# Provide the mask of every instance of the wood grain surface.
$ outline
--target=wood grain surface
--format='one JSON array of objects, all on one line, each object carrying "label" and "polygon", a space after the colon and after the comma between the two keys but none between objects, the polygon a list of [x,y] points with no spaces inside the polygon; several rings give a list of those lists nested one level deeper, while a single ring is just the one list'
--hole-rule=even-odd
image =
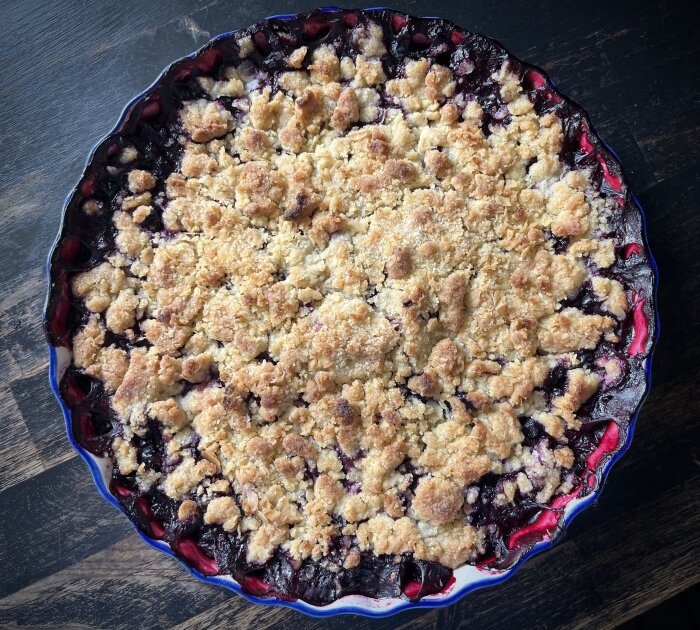
[{"label": "wood grain surface", "polygon": [[352,616],[321,621],[284,609],[251,605],[233,594],[195,581],[176,562],[144,545],[123,515],[99,498],[86,467],[66,441],[62,417],[47,382],[47,352],[40,321],[46,286],[45,259],[59,225],[63,200],[77,180],[91,147],[112,128],[123,106],[156,78],[162,67],[205,43],[211,36],[248,25],[267,15],[311,9],[315,2],[209,0],[200,4],[184,0],[128,2],[18,0],[4,3],[0,23],[0,563],[0,628],[344,628],[609,628],[630,619],[700,581],[700,343],[700,203],[700,47],[698,11],[682,0],[555,2],[526,0],[406,1],[389,5],[417,15],[439,15],[500,40],[518,57],[545,68],[561,90],[587,109],[599,133],[620,155],[632,188],[646,209],[650,243],[660,269],[661,340],[656,351],[653,388],[640,416],[631,450],[614,469],[598,504],[576,519],[563,543],[530,561],[505,584],[473,593],[447,609],[407,612],[381,621]]}]

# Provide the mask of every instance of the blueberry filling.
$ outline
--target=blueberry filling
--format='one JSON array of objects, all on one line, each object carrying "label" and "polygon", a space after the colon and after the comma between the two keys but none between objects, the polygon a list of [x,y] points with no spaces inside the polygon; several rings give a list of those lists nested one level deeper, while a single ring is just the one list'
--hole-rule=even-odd
[{"label": "blueberry filling", "polygon": [[561,302],[562,308],[572,307],[590,315],[598,314],[599,315],[604,314],[602,307],[600,298],[596,296],[589,282],[586,282],[575,295],[566,299]]},{"label": "blueberry filling", "polygon": [[562,364],[559,364],[550,371],[543,384],[543,390],[550,400],[562,395],[566,387],[568,370],[566,365]]},{"label": "blueberry filling", "polygon": [[96,454],[102,454],[108,452],[117,422],[112,411],[108,395],[101,381],[90,378],[73,368],[69,368],[62,379],[60,385],[61,396],[72,411],[72,429],[73,433],[87,450]]},{"label": "blueberry filling", "polygon": [[568,239],[565,237],[557,237],[552,234],[550,230],[545,230],[545,236],[547,240],[551,243],[553,249],[557,254],[561,253],[567,249],[568,243]]},{"label": "blueberry filling", "polygon": [[159,425],[154,421],[150,421],[143,436],[136,436],[133,441],[137,449],[139,463],[143,463],[149,468],[159,472],[162,470],[166,460],[166,446]]},{"label": "blueberry filling", "polygon": [[542,424],[530,417],[519,418],[520,421],[521,429],[524,436],[523,444],[527,446],[532,447],[544,439],[549,439]]},{"label": "blueberry filling", "polygon": [[251,564],[246,561],[246,537],[228,533],[217,527],[206,526],[194,520],[184,522],[177,519],[177,504],[160,493],[154,492],[145,496],[151,512],[147,518],[132,494],[121,499],[128,514],[148,532],[150,519],[156,518],[164,527],[166,540],[193,537],[205,553],[214,559],[220,570],[233,576],[252,594],[260,596],[279,596],[307,601],[319,605],[327,604],[345,595],[356,594],[371,594],[375,597],[399,597],[405,595],[412,599],[439,592],[447,585],[452,574],[450,570],[436,563],[415,560],[408,556],[403,556],[398,563],[392,557],[361,553],[357,566],[350,568],[332,569],[320,563],[308,560],[298,564],[282,551],[277,551],[269,561],[262,565]]}]

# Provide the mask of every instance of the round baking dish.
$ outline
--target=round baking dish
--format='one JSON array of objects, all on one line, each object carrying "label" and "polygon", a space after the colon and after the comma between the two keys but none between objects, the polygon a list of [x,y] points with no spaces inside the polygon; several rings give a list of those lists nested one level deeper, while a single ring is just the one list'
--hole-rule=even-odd
[{"label": "round baking dish", "polygon": [[[171,64],[155,82],[126,107],[113,131],[93,149],[79,184],[68,197],[64,206],[62,226],[48,260],[49,291],[44,320],[49,341],[50,383],[64,414],[69,441],[87,463],[100,494],[116,508],[125,511],[120,488],[112,483],[112,459],[102,454],[105,446],[91,416],[79,404],[85,394],[64,376],[72,360],[69,344],[71,301],[68,278],[71,272],[89,265],[91,255],[74,235],[78,204],[91,193],[114,139],[137,120],[156,116],[169,103],[161,96],[163,86],[171,85],[186,73],[196,72],[207,75],[219,64],[227,43],[244,33],[251,36],[267,56],[271,53],[265,35],[272,30],[297,33],[305,41],[320,41],[339,24],[351,29],[362,12],[385,24],[406,48],[444,55],[445,50],[432,50],[440,38],[453,47],[466,42],[493,48],[520,66],[535,99],[545,106],[565,107],[581,130],[575,157],[599,170],[601,182],[608,195],[615,198],[625,219],[620,255],[632,304],[624,329],[624,347],[631,369],[624,392],[612,400],[600,403],[598,413],[607,419],[595,435],[595,444],[587,458],[581,485],[569,494],[559,495],[530,521],[509,536],[505,557],[487,559],[475,566],[467,564],[456,569],[440,592],[421,596],[421,585],[411,580],[402,586],[402,596],[376,599],[360,595],[348,595],[322,606],[269,592],[265,585],[252,580],[242,584],[229,575],[219,575],[216,563],[191,541],[166,542],[164,529],[151,514],[148,504],[141,507],[141,523],[132,522],[140,536],[151,546],[178,559],[191,574],[206,583],[229,588],[255,603],[283,605],[317,617],[346,613],[382,617],[409,608],[447,606],[471,591],[506,580],[526,559],[556,544],[575,515],[596,501],[610,468],[629,448],[638,412],[650,385],[651,354],[659,331],[655,303],[657,269],[647,244],[643,211],[627,187],[618,158],[597,136],[585,112],[558,92],[543,71],[514,59],[496,41],[467,32],[440,18],[419,18],[383,8],[358,11],[329,8],[304,14],[273,16],[246,30],[225,33],[213,39],[198,51]],[[258,41],[256,33],[264,34]]]}]

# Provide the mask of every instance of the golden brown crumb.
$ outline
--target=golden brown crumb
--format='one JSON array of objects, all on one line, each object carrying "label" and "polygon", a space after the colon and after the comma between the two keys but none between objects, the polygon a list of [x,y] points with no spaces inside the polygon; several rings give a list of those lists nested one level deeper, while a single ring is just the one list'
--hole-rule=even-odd
[{"label": "golden brown crumb", "polygon": [[468,274],[464,272],[455,272],[446,278],[443,282],[440,291],[439,296],[441,307],[441,319],[447,329],[454,332],[458,332],[463,325],[466,315],[466,305],[465,300],[469,278]]},{"label": "golden brown crumb", "polygon": [[197,505],[194,501],[190,500],[184,500],[180,505],[178,509],[178,519],[182,521],[186,521],[195,518],[199,512]]},{"label": "golden brown crumb", "polygon": [[436,150],[432,150],[426,153],[425,160],[426,168],[432,173],[438,177],[444,177],[449,168],[450,162],[448,156],[443,152]]},{"label": "golden brown crumb", "polygon": [[351,88],[345,88],[342,92],[339,98],[331,119],[331,125],[337,129],[344,130],[349,126],[359,120],[360,113],[358,100],[355,91]]},{"label": "golden brown crumb", "polygon": [[289,433],[283,438],[282,443],[283,447],[289,452],[295,455],[298,455],[307,459],[315,459],[317,455],[316,449],[306,440],[297,434],[293,433]]},{"label": "golden brown crumb", "polygon": [[298,221],[307,218],[319,207],[320,199],[316,194],[305,191],[301,191],[296,194],[290,207],[286,209],[283,215],[284,219],[291,221]]},{"label": "golden brown crumb", "polygon": [[464,498],[460,489],[455,483],[444,479],[434,478],[429,478],[420,482],[416,490],[413,508],[420,519],[429,521],[438,525],[443,525],[457,518],[464,502]]},{"label": "golden brown crumb", "polygon": [[194,142],[206,142],[224,135],[229,131],[232,121],[231,113],[216,103],[201,99],[190,103],[185,108],[182,117],[183,126]]},{"label": "golden brown crumb", "polygon": [[189,421],[187,416],[180,405],[174,398],[163,401],[158,401],[151,404],[151,414],[164,425],[170,429],[177,430],[183,428]]},{"label": "golden brown crumb", "polygon": [[463,368],[464,358],[463,350],[453,341],[449,339],[443,339],[435,345],[430,356],[429,362],[432,367],[441,377],[446,378],[459,374]]},{"label": "golden brown crumb", "polygon": [[240,517],[240,511],[235,502],[234,497],[225,496],[212,499],[208,506],[204,516],[204,522],[207,524],[222,524],[225,531],[234,531],[238,524]]},{"label": "golden brown crumb", "polygon": [[127,146],[122,149],[119,158],[120,164],[126,164],[132,162],[137,159],[139,154],[137,149],[132,146]]},{"label": "golden brown crumb", "polygon": [[306,46],[304,46],[297,49],[290,54],[287,61],[290,67],[295,68],[300,68],[307,53],[308,49]]},{"label": "golden brown crumb", "polygon": [[399,279],[408,275],[411,270],[411,258],[410,249],[403,247],[397,247],[394,251],[387,265],[387,273],[390,278],[395,279]]},{"label": "golden brown crumb", "polygon": [[156,185],[157,181],[155,177],[149,172],[144,170],[134,169],[128,173],[128,187],[131,192],[135,194],[142,193],[151,189]]},{"label": "golden brown crumb", "polygon": [[208,155],[187,153],[183,157],[181,165],[181,170],[183,175],[189,178],[201,177],[215,171],[217,164],[216,160],[209,156]]},{"label": "golden brown crumb", "polygon": [[358,416],[357,410],[352,406],[348,400],[344,398],[340,398],[336,403],[335,408],[334,415],[340,424],[345,425],[351,424],[357,420]]},{"label": "golden brown crumb", "polygon": [[83,202],[82,207],[83,212],[87,215],[91,216],[99,214],[103,211],[104,207],[103,203],[97,200],[93,199],[88,199]]},{"label": "golden brown crumb", "polygon": [[389,177],[397,179],[402,182],[410,182],[415,178],[416,172],[415,166],[410,162],[406,160],[402,160],[390,159],[385,162],[384,169]]},{"label": "golden brown crumb", "polygon": [[567,308],[558,313],[549,316],[541,323],[539,331],[539,344],[541,349],[547,352],[557,353],[573,351],[579,349],[594,349],[603,333],[612,329],[615,321],[608,317],[597,315],[587,315],[577,309]]},{"label": "golden brown crumb", "polygon": [[266,439],[259,437],[253,437],[246,445],[245,450],[250,455],[267,461],[275,452],[273,445]]},{"label": "golden brown crumb", "polygon": [[437,384],[435,379],[429,372],[425,372],[422,374],[411,378],[408,382],[408,388],[418,394],[425,397],[430,397],[436,393]]},{"label": "golden brown crumb", "polygon": [[126,282],[126,278],[124,272],[108,263],[103,263],[91,270],[78,274],[73,281],[73,292],[78,296],[84,299],[86,307],[92,312],[101,312],[108,308],[113,298],[117,296]]}]

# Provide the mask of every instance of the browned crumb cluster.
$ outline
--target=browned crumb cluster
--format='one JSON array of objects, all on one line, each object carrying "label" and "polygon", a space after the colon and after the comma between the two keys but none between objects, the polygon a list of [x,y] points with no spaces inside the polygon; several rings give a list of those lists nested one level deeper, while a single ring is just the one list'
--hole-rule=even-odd
[{"label": "browned crumb cluster", "polygon": [[[455,86],[451,70],[423,59],[406,62],[402,78],[387,80],[379,59],[385,49],[378,29],[367,29],[358,58],[338,57],[331,47],[294,51],[275,91],[254,87],[251,64],[226,69],[224,80],[199,79],[209,98],[184,103],[181,114],[183,153],[180,169],[167,178],[163,234],[152,235],[141,227],[153,209],[154,175],[132,168],[121,209],[114,214],[117,250],[102,264],[73,278],[73,289],[93,315],[73,339],[74,365],[104,382],[124,430],[112,443],[116,464],[123,475],[135,474],[141,489],[156,486],[179,503],[180,519],[195,518],[248,536],[248,562],[265,562],[280,545],[295,559],[326,557],[333,539],[343,534],[354,541],[345,566],[358,563],[357,550],[385,554],[409,553],[453,568],[475,557],[483,546],[484,532],[468,524],[464,511],[476,501],[475,484],[485,473],[519,472],[494,500],[511,503],[517,492],[531,493],[543,504],[568,487],[564,471],[574,463],[563,432],[580,426],[576,411],[599,387],[598,377],[578,365],[576,352],[614,338],[614,330],[628,308],[620,282],[591,274],[587,259],[603,270],[614,262],[614,241],[600,238],[612,209],[583,172],[563,170],[559,157],[563,135],[558,117],[537,115],[516,77],[504,66],[497,76],[510,121],[483,134],[481,106],[472,101],[461,111],[451,100]],[[146,432],[155,421],[167,439],[168,474],[154,471],[139,462],[133,438]],[[536,453],[524,445],[518,416],[536,418],[559,445]],[[547,405],[540,389],[551,368],[564,356],[572,364],[564,392]],[[560,304],[590,281],[607,315],[591,315]],[[142,343],[128,351],[107,343],[108,331]],[[217,99],[234,96],[245,112],[238,121]],[[397,104],[379,118],[380,89]],[[548,235],[570,239],[565,253],[556,254]],[[119,159],[127,169],[138,153],[129,147]],[[102,211],[94,204],[84,209],[89,215]],[[198,456],[190,448],[196,433]]]}]

